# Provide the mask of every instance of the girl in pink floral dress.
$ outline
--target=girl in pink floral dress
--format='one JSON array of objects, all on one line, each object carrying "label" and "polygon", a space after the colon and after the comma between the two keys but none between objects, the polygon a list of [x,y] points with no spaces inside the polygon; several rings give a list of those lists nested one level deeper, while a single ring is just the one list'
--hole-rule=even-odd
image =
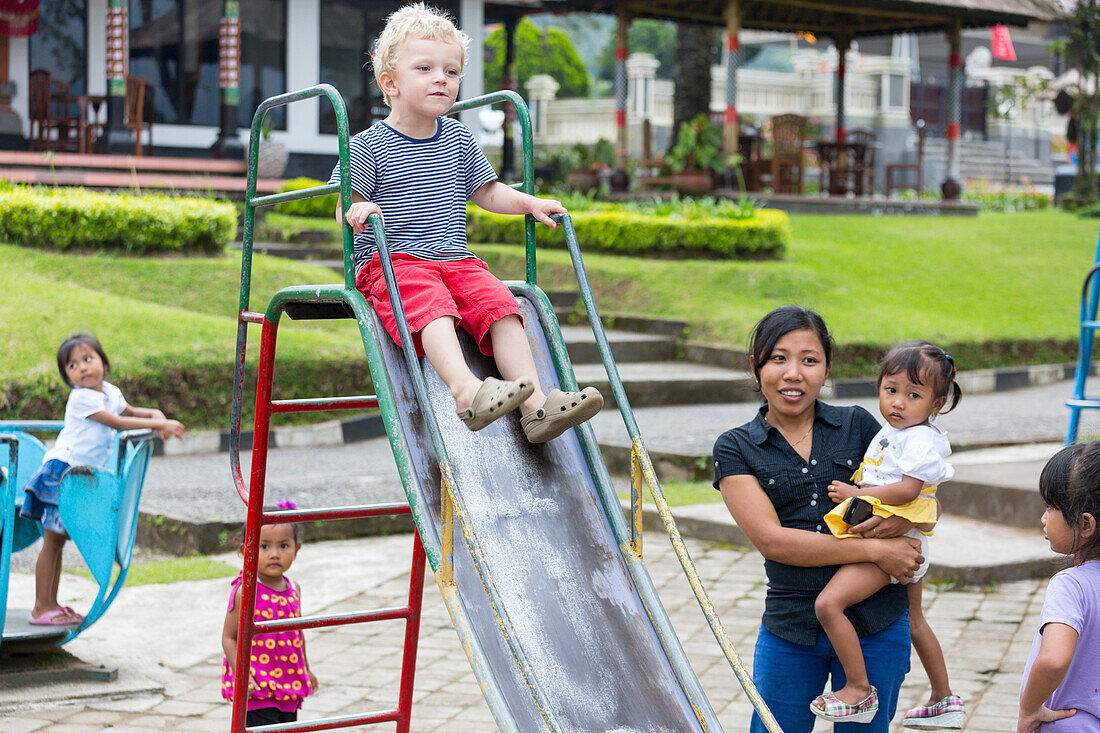
[{"label": "girl in pink floral dress", "polygon": [[[296,721],[303,698],[318,688],[318,681],[308,665],[304,637],[300,630],[255,635],[252,641],[246,726],[250,727]],[[262,621],[300,617],[300,586],[285,575],[301,546],[297,524],[267,524],[261,528],[254,621]],[[231,584],[231,596],[223,628],[222,642],[224,654],[222,680],[222,696],[229,702],[233,696],[233,664],[235,660],[238,632],[238,609],[241,602],[243,577],[239,575]],[[284,502],[279,508],[295,508],[291,502]]]}]

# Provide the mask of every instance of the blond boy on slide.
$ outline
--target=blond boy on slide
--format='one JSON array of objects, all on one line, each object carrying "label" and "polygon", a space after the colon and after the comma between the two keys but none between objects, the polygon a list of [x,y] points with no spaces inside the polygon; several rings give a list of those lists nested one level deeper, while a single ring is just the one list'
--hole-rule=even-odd
[{"label": "blond boy on slide", "polygon": [[[401,343],[384,283],[377,247],[367,219],[370,214],[382,215],[404,309],[418,355],[426,355],[454,397],[459,418],[472,430],[479,430],[513,409],[521,409],[521,426],[530,443],[546,442],[596,415],[604,403],[600,392],[591,386],[574,393],[542,391],[515,297],[466,247],[465,208],[467,199],[495,214],[531,215],[548,226],[556,226],[549,215],[567,211],[558,201],[537,198],[501,184],[467,127],[445,115],[457,98],[469,40],[444,14],[417,2],[392,13],[371,54],[375,75],[391,113],[350,140],[350,173],[353,202],[345,217],[355,233],[353,257],[357,273],[356,286],[374,307],[389,335]],[[461,353],[456,326],[470,332],[482,353],[493,356],[503,380],[475,377]],[[341,180],[338,163],[329,182]]]}]

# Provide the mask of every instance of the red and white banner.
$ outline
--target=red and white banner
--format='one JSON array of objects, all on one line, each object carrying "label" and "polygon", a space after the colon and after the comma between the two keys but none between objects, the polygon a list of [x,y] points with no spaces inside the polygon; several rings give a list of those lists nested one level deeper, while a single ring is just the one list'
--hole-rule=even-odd
[{"label": "red and white banner", "polygon": [[991,51],[994,58],[1010,61],[1016,61],[1017,59],[1008,29],[1005,25],[994,25],[991,30]]}]

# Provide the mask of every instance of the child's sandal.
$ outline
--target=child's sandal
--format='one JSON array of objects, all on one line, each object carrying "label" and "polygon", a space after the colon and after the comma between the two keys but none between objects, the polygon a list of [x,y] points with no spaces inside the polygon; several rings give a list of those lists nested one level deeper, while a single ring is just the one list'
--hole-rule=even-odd
[{"label": "child's sandal", "polygon": [[579,392],[563,392],[557,389],[551,390],[542,408],[521,417],[520,424],[529,442],[534,443],[544,443],[557,437],[570,428],[589,420],[602,409],[604,401],[599,391],[593,387],[587,387]]},{"label": "child's sandal", "polygon": [[961,729],[965,720],[965,712],[964,703],[958,695],[949,695],[930,706],[918,706],[908,710],[902,725],[907,728],[931,730],[932,729]]},{"label": "child's sandal", "polygon": [[469,408],[457,411],[458,418],[472,431],[480,430],[506,413],[519,407],[534,392],[534,385],[531,379],[523,378],[512,381],[504,381],[488,376],[478,390]]},{"label": "child's sandal", "polygon": [[856,705],[850,705],[837,698],[833,692],[826,693],[818,697],[810,706],[811,711],[818,717],[831,722],[863,723],[870,723],[877,713],[879,706],[876,687],[871,686],[870,694]]}]

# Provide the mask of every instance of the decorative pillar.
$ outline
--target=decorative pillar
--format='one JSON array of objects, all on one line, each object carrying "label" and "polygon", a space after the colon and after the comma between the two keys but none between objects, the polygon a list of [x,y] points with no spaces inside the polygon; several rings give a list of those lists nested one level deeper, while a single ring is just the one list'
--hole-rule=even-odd
[{"label": "decorative pillar", "polygon": [[626,64],[628,83],[628,108],[631,113],[627,116],[636,120],[647,120],[651,118],[653,113],[656,72],[660,62],[650,53],[633,53],[628,58]]},{"label": "decorative pillar", "polygon": [[20,116],[11,106],[11,100],[17,90],[16,83],[10,79],[9,58],[9,37],[25,38],[34,34],[38,27],[38,0],[0,0],[0,147],[12,149],[26,149],[27,140],[22,131],[22,124]]},{"label": "decorative pillar", "polygon": [[739,34],[741,26],[741,20],[739,0],[727,0],[725,12],[725,75],[725,106],[723,128],[723,152],[726,160],[739,151],[739,120],[736,107],[737,95],[737,74],[743,63],[743,53],[740,45]]},{"label": "decorative pillar", "polygon": [[243,158],[245,149],[237,134],[240,97],[240,0],[224,0],[221,20],[219,26],[219,53],[218,74],[220,94],[220,127],[217,139],[210,150],[212,155],[219,158]]},{"label": "decorative pillar", "polygon": [[560,86],[551,76],[543,74],[538,74],[531,77],[525,84],[529,97],[534,140],[539,140],[547,135],[547,127],[548,103],[554,99]]},{"label": "decorative pillar", "polygon": [[619,167],[623,166],[628,153],[628,147],[626,120],[626,111],[628,98],[626,62],[628,50],[627,45],[627,32],[630,20],[624,11],[619,11],[616,16],[617,20],[616,29],[616,51],[614,87],[616,114],[617,147]]},{"label": "decorative pillar", "polygon": [[104,132],[96,142],[96,153],[123,154],[131,153],[133,146],[133,138],[124,125],[125,112],[126,76],[128,72],[128,0],[109,0],[106,30],[106,69],[108,97],[107,102],[107,119]]},{"label": "decorative pillar", "polygon": [[945,200],[957,200],[961,192],[960,171],[961,151],[959,145],[961,129],[961,118],[963,79],[963,69],[961,51],[961,26],[957,23],[946,33],[949,44],[949,73],[946,106],[947,114],[945,133],[947,144],[947,170],[946,177],[940,187]]},{"label": "decorative pillar", "polygon": [[835,127],[835,138],[838,143],[846,141],[845,101],[846,79],[846,57],[851,45],[851,37],[841,36],[834,39],[838,56],[834,91],[836,112]]},{"label": "decorative pillar", "polygon": [[[514,150],[515,146],[514,137],[514,126],[518,119],[518,115],[514,106],[506,102],[503,106],[504,113],[502,153],[501,178],[506,181],[512,179],[514,175]],[[519,19],[514,15],[508,15],[504,22],[505,47],[504,74],[503,87],[508,90],[518,90],[517,68],[515,54],[515,34]]]}]

